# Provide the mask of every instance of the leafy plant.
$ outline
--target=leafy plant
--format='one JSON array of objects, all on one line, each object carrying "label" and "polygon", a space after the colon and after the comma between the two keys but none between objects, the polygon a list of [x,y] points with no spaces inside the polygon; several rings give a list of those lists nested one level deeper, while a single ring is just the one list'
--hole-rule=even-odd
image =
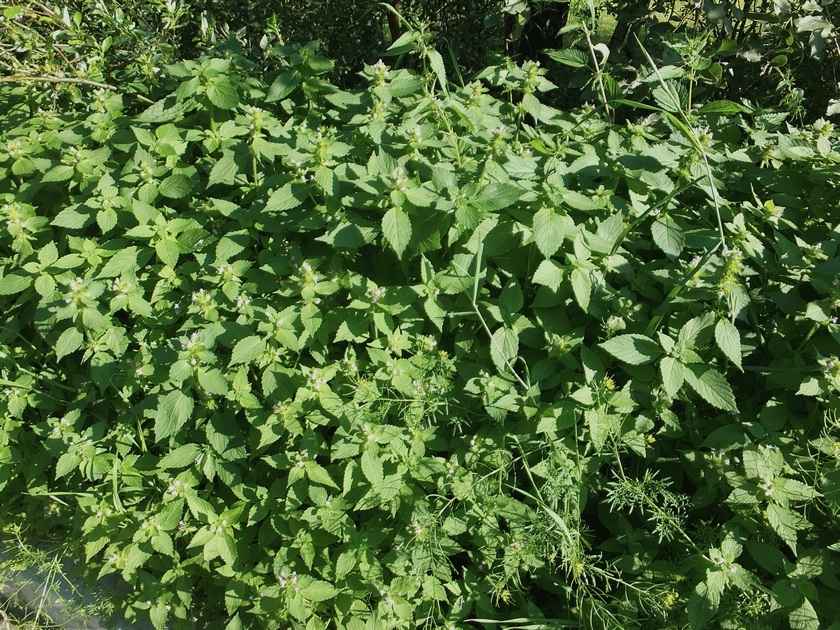
[{"label": "leafy plant", "polygon": [[10,513],[23,514],[34,537],[63,543],[89,579],[117,576],[131,591],[120,599],[125,617],[164,626],[393,628],[481,623],[605,626],[815,628],[836,617],[838,322],[837,135],[830,123],[782,127],[784,116],[724,100],[694,103],[689,73],[651,63],[648,103],[604,95],[618,125],[591,106],[562,113],[546,101],[555,85],[537,63],[492,65],[460,87],[424,32],[408,31],[389,52],[415,55],[418,71],[368,64],[362,89],[342,90],[324,78],[334,65],[313,44],[276,47],[276,65],[268,75],[236,52],[162,66],[159,100],[136,115],[114,91],[73,92],[57,103],[20,85],[4,85],[0,172],[0,374],[5,395],[0,405],[0,493]]}]

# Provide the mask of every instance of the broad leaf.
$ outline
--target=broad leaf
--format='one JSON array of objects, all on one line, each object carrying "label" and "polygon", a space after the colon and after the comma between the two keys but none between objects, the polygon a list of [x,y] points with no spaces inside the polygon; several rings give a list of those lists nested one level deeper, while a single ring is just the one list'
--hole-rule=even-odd
[{"label": "broad leaf", "polygon": [[729,384],[721,373],[713,368],[700,364],[692,364],[685,366],[684,374],[685,379],[691,388],[707,402],[717,408],[727,411],[738,412],[734,394]]},{"label": "broad leaf", "polygon": [[535,243],[542,254],[547,258],[553,256],[561,246],[565,237],[566,231],[566,224],[561,215],[551,208],[543,208],[536,213],[534,217],[532,230]]},{"label": "broad leaf", "polygon": [[650,362],[659,356],[662,351],[658,344],[653,340],[643,335],[637,334],[624,334],[613,337],[600,345],[608,352],[615,357],[626,363],[634,365],[638,365]]},{"label": "broad leaf", "polygon": [[412,234],[412,228],[411,221],[407,213],[399,208],[393,206],[384,216],[382,220],[382,225],[383,235],[393,249],[397,256],[401,258],[410,241]]}]

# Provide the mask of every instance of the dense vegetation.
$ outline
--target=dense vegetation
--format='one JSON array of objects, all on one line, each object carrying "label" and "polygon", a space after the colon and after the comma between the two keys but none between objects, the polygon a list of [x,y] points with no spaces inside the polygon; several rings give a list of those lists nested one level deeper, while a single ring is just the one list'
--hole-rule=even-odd
[{"label": "dense vegetation", "polygon": [[[840,407],[840,157],[831,92],[811,72],[834,68],[830,5],[774,3],[790,16],[763,22],[757,9],[732,23],[738,5],[711,5],[678,28],[644,26],[623,7],[572,4],[560,46],[528,61],[518,40],[542,3],[472,4],[500,29],[497,41],[520,61],[473,49],[469,61],[483,66],[468,75],[440,24],[427,25],[409,3],[393,42],[385,6],[359,17],[389,51],[350,72],[373,48],[328,37],[347,28],[324,27],[326,51],[348,50],[338,68],[312,43],[290,43],[264,5],[256,4],[249,28],[226,40],[224,23],[243,13],[236,3],[190,8],[178,3],[79,3],[79,14],[30,2],[6,8],[0,127],[0,489],[3,538],[27,549],[53,549],[106,594],[105,612],[156,627],[452,628],[826,628],[839,617]],[[766,80],[738,50],[758,54],[782,92],[757,93]],[[806,88],[824,96],[818,114],[803,100]],[[627,37],[603,32],[610,9]],[[773,48],[788,29],[798,32],[784,54]],[[138,36],[151,44],[136,55]]]}]

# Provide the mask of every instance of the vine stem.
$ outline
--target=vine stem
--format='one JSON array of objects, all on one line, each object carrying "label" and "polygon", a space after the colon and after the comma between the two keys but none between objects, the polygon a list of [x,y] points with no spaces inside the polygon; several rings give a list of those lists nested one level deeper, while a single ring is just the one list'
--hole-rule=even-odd
[{"label": "vine stem", "polygon": [[[15,83],[42,82],[58,84],[65,83],[77,84],[106,89],[116,92],[117,88],[109,84],[85,79],[70,77],[34,76],[7,76],[5,77],[0,77],[0,83]],[[148,104],[154,104],[154,101],[138,94],[132,94],[139,100]]]}]

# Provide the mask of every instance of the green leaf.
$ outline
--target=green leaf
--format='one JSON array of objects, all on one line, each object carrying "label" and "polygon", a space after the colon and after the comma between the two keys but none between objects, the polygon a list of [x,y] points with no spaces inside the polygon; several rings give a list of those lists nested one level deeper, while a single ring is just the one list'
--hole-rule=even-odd
[{"label": "green leaf", "polygon": [[301,592],[306,599],[319,602],[326,601],[335,597],[338,592],[334,586],[323,580],[313,580],[301,588]]},{"label": "green leaf", "polygon": [[162,397],[156,415],[154,428],[157,442],[172,435],[173,435],[184,426],[191,416],[194,408],[194,399],[179,390],[175,390]]},{"label": "green leaf", "polygon": [[221,109],[229,110],[234,108],[238,105],[239,101],[238,95],[236,89],[227,78],[223,77],[212,81],[207,88],[207,95],[212,104]]},{"label": "green leaf", "polygon": [[42,179],[43,182],[60,182],[69,180],[74,176],[75,168],[69,165],[59,164],[47,172]]},{"label": "green leaf", "polygon": [[189,194],[192,189],[192,180],[187,176],[180,174],[173,174],[166,178],[159,184],[158,191],[163,196],[174,199],[178,199],[184,197]]},{"label": "green leaf", "polygon": [[119,276],[127,272],[139,270],[140,265],[138,258],[138,249],[135,245],[120,250],[115,255],[111,257],[97,276],[99,278],[110,278]]},{"label": "green leaf", "polygon": [[221,371],[216,367],[211,369],[199,369],[198,374],[198,381],[203,390],[209,394],[214,395],[226,395],[229,390],[228,383]]},{"label": "green leaf", "polygon": [[773,529],[779,536],[789,547],[795,556],[797,552],[797,533],[798,529],[804,529],[807,523],[804,519],[787,508],[780,505],[774,502],[770,502],[767,506],[766,512],[768,521]]},{"label": "green leaf", "polygon": [[685,245],[685,236],[682,229],[675,220],[668,215],[662,215],[657,218],[651,226],[651,231],[654,242],[667,256],[674,258],[678,257],[681,253]]},{"label": "green leaf", "polygon": [[384,478],[384,475],[382,463],[374,453],[372,449],[367,449],[363,454],[361,458],[361,468],[365,477],[374,489],[381,485]]},{"label": "green leaf", "polygon": [[812,604],[807,598],[803,598],[802,603],[795,609],[789,615],[790,626],[791,630],[820,630],[821,626],[819,618]]},{"label": "green leaf", "polygon": [[84,336],[77,328],[73,327],[64,330],[57,340],[55,349],[57,361],[82,347],[84,340]]},{"label": "green leaf", "polygon": [[717,323],[715,329],[715,338],[718,346],[727,358],[739,368],[743,371],[742,364],[742,356],[740,336],[739,332],[735,325],[728,319],[722,318]]},{"label": "green leaf", "polygon": [[684,373],[685,379],[691,388],[707,402],[718,409],[734,412],[738,411],[734,394],[729,384],[721,373],[708,366],[700,364],[691,364],[686,366]]},{"label": "green leaf", "polygon": [[194,444],[185,444],[171,451],[162,458],[157,466],[162,469],[177,468],[183,468],[191,466],[198,458],[202,451],[201,446]]},{"label": "green leaf", "polygon": [[492,335],[490,351],[493,362],[500,371],[504,373],[509,373],[513,362],[516,358],[519,352],[519,337],[515,331],[503,327],[496,330]]},{"label": "green leaf", "polygon": [[31,275],[27,275],[15,272],[7,275],[0,279],[0,295],[11,295],[22,292],[32,285],[33,281],[33,277]]},{"label": "green leaf", "polygon": [[478,196],[472,201],[481,211],[490,212],[503,209],[513,204],[521,198],[525,191],[523,189],[511,184],[491,183],[480,190]]},{"label": "green leaf", "polygon": [[234,346],[230,363],[232,365],[243,363],[250,363],[257,359],[265,351],[265,342],[261,337],[254,335],[242,339]]},{"label": "green leaf", "polygon": [[297,70],[290,70],[282,73],[274,80],[269,88],[268,93],[264,102],[270,103],[285,98],[294,91],[296,87],[300,84],[301,76]]},{"label": "green leaf", "polygon": [[428,57],[430,66],[436,77],[441,88],[445,91],[447,90],[447,82],[444,62],[442,57],[438,51],[432,48],[428,52]]},{"label": "green leaf", "polygon": [[308,478],[314,483],[334,488],[338,491],[339,487],[330,476],[328,471],[319,464],[313,461],[307,461],[305,467]]},{"label": "green leaf", "polygon": [[563,49],[559,50],[549,50],[543,51],[548,57],[564,65],[575,68],[582,68],[587,67],[589,60],[587,54],[580,50],[572,49]]},{"label": "green leaf", "polygon": [[534,217],[532,230],[534,240],[540,252],[547,258],[553,256],[561,246],[566,234],[566,223],[561,216],[551,208],[543,208],[536,213]]},{"label": "green leaf", "polygon": [[719,114],[735,114],[748,111],[746,108],[732,101],[724,99],[713,101],[706,103],[697,110],[697,113],[704,114],[710,113]]},{"label": "green leaf", "polygon": [[550,260],[543,260],[534,273],[532,280],[535,284],[544,285],[555,291],[558,289],[564,278],[564,273],[563,269]]},{"label": "green leaf", "polygon": [[238,172],[238,167],[235,161],[233,152],[228,150],[224,152],[222,158],[212,167],[207,183],[207,188],[219,183],[232,185]]},{"label": "green leaf", "polygon": [[93,220],[93,216],[87,213],[83,213],[73,208],[66,208],[57,214],[51,223],[52,225],[69,229],[80,229],[86,226]]},{"label": "green leaf", "polygon": [[651,361],[658,357],[661,353],[661,349],[657,343],[649,337],[639,334],[625,334],[618,335],[600,344],[605,350],[615,357],[624,362],[634,365],[640,365]]},{"label": "green leaf", "polygon": [[155,250],[160,260],[169,267],[175,267],[178,261],[180,254],[180,248],[177,239],[170,237],[164,237],[155,244]]},{"label": "green leaf", "polygon": [[293,209],[299,206],[308,196],[308,190],[305,185],[297,183],[290,183],[285,185],[273,193],[269,198],[266,204],[265,212],[278,212]]},{"label": "green leaf", "polygon": [[694,591],[689,598],[688,607],[688,619],[691,630],[700,630],[706,627],[710,621],[714,618],[720,604],[721,592],[718,588],[711,587],[705,582],[699,582]]},{"label": "green leaf", "polygon": [[340,554],[335,565],[335,580],[339,581],[346,577],[355,567],[357,563],[354,551],[345,551]]},{"label": "green leaf", "polygon": [[78,469],[79,465],[81,462],[81,456],[77,453],[73,451],[69,451],[62,454],[56,463],[55,474],[56,479],[63,477]]},{"label": "green leaf", "polygon": [[407,213],[399,208],[393,206],[384,216],[382,220],[382,225],[383,235],[399,258],[401,258],[410,241],[412,234],[412,228],[411,221]]},{"label": "green leaf", "polygon": [[571,278],[572,288],[577,302],[584,312],[588,312],[591,294],[592,284],[590,274],[585,270],[578,268],[572,269]]},{"label": "green leaf", "polygon": [[685,379],[685,367],[679,361],[672,357],[664,357],[660,363],[660,370],[662,379],[663,389],[669,398],[674,398],[682,387]]}]

